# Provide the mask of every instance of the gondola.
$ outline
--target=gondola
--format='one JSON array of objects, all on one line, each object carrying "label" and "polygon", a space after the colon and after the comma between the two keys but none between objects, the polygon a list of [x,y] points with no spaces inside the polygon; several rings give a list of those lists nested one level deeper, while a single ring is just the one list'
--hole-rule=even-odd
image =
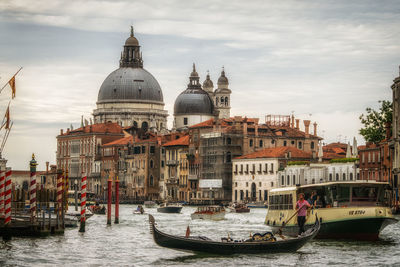
[{"label": "gondola", "polygon": [[268,253],[272,253],[293,252],[299,249],[314,237],[315,237],[320,228],[320,224],[317,218],[314,226],[298,237],[292,238],[277,235],[278,239],[270,232],[263,234],[256,233],[250,238],[246,240],[233,240],[229,238],[221,238],[221,241],[214,241],[206,237],[200,236],[188,236],[191,234],[187,234],[188,237],[184,236],[175,236],[164,233],[157,229],[154,217],[149,214],[150,231],[152,234],[155,242],[160,246],[183,251],[202,252],[214,254],[245,254]]}]

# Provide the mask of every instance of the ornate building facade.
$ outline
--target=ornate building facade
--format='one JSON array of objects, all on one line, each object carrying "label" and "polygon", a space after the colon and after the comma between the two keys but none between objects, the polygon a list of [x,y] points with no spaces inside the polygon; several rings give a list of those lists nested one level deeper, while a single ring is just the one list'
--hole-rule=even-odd
[{"label": "ornate building facade", "polygon": [[143,61],[138,40],[134,36],[133,29],[131,26],[131,32],[130,37],[126,40],[120,61],[120,67],[109,75],[104,81],[100,88],[98,96],[97,107],[93,112],[94,119],[95,123],[115,122],[124,127],[131,126],[135,126],[146,130],[148,129],[154,132],[160,131],[167,128],[167,119],[168,113],[164,109],[163,94],[159,84],[152,74],[143,68]]}]

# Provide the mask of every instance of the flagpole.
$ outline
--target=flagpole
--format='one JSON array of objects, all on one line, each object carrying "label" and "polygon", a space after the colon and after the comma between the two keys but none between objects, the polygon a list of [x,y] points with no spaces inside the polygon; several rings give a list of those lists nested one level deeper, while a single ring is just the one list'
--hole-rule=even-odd
[{"label": "flagpole", "polygon": [[0,94],[3,90],[15,76],[21,71],[23,67],[20,67],[20,68],[10,79],[0,90]]}]

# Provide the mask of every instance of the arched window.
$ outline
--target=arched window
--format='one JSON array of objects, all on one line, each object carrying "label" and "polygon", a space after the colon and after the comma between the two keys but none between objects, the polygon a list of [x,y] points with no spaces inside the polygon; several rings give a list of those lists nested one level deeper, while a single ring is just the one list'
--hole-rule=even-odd
[{"label": "arched window", "polygon": [[287,185],[291,184],[290,183],[290,177],[291,176],[287,175]]},{"label": "arched window", "polygon": [[339,179],[339,174],[337,172],[336,177],[336,181],[340,180]]},{"label": "arched window", "polygon": [[298,148],[301,149],[302,149],[302,142],[300,140],[298,143]]},{"label": "arched window", "polygon": [[353,173],[350,173],[350,180],[353,180]]},{"label": "arched window", "polygon": [[228,106],[228,97],[225,97],[225,106]]},{"label": "arched window", "polygon": [[346,174],[344,172],[342,176],[343,180],[346,180]]},{"label": "arched window", "polygon": [[153,160],[150,160],[150,168],[153,168],[154,166],[154,164]]},{"label": "arched window", "polygon": [[330,173],[329,176],[329,181],[332,181],[333,177],[332,179],[332,173]]},{"label": "arched window", "polygon": [[143,123],[142,121],[142,127],[141,125],[142,130],[146,132],[148,129],[148,124],[145,120]]},{"label": "arched window", "polygon": [[281,179],[281,185],[284,185],[284,176],[282,174]]},{"label": "arched window", "polygon": [[227,144],[230,145],[231,143],[231,138],[229,136],[226,140]]},{"label": "arched window", "polygon": [[150,177],[150,186],[153,186],[154,184],[154,179],[152,175]]},{"label": "arched window", "polygon": [[296,185],[296,177],[297,176],[293,175],[293,185]]}]

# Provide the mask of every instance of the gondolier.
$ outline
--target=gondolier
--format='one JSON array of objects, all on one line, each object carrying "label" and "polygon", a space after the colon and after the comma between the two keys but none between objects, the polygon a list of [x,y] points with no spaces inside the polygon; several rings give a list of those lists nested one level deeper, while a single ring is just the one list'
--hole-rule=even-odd
[{"label": "gondolier", "polygon": [[311,207],[311,206],[308,201],[307,202],[304,198],[304,194],[302,193],[301,192],[298,196],[299,200],[297,201],[296,208],[298,216],[297,215],[297,220],[299,228],[298,236],[299,235],[300,235],[304,232],[305,232],[304,226],[306,219],[307,212],[307,208]]}]

